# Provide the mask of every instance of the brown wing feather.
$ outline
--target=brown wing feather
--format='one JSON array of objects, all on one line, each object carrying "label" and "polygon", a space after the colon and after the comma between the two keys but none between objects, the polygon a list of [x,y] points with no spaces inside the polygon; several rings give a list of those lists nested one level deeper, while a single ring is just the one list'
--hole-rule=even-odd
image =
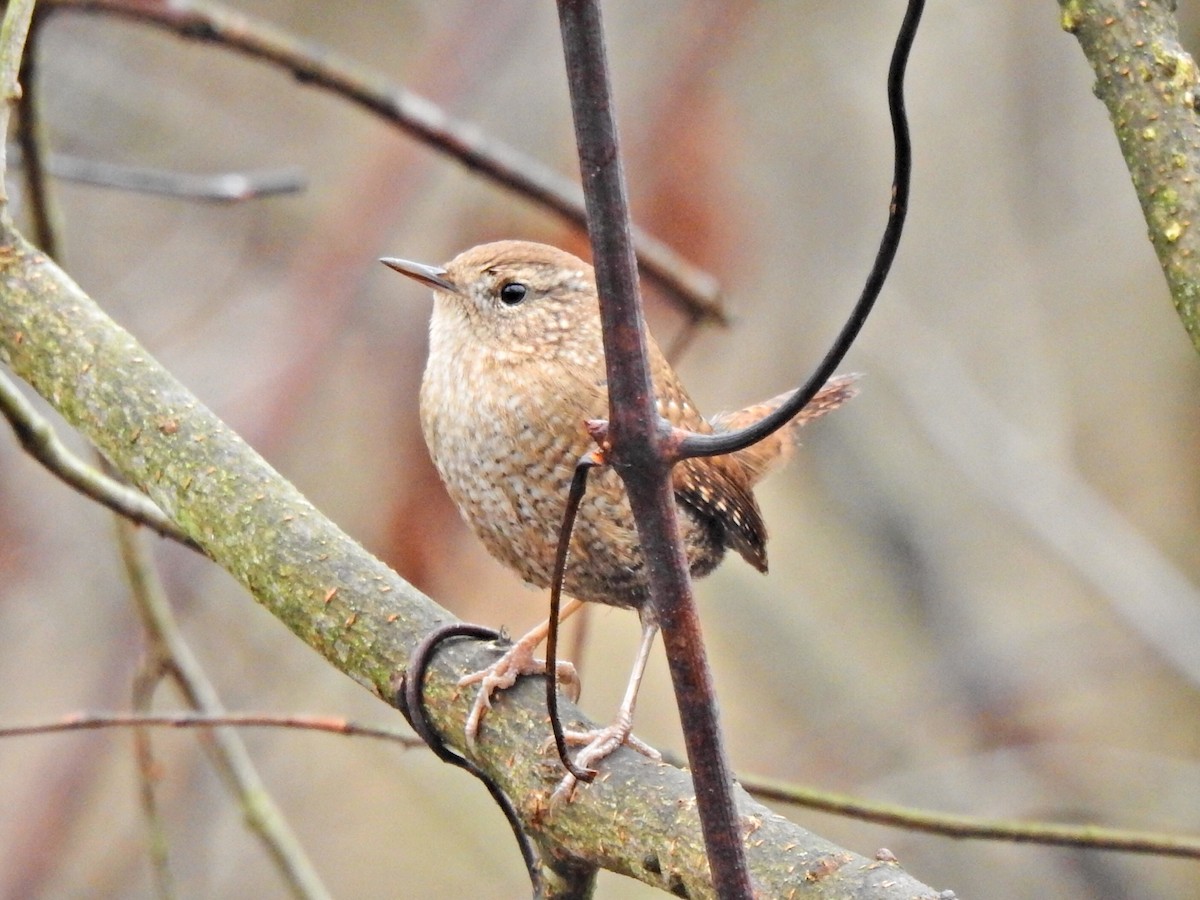
[{"label": "brown wing feather", "polygon": [[744,559],[761,572],[767,572],[766,540],[767,533],[760,509],[751,491],[745,471],[737,461],[729,456],[703,459],[691,459],[681,462],[674,470],[674,486],[677,499],[705,517],[721,524],[727,546],[737,551]]},{"label": "brown wing feather", "polygon": [[[684,460],[673,470],[673,485],[677,500],[720,528],[725,546],[735,550],[755,568],[763,572],[767,570],[765,522],[752,492],[751,475],[736,456]],[[712,426],[697,410],[681,384],[655,345],[651,344],[651,367],[658,397],[658,412],[673,425],[703,433],[712,432]]]}]

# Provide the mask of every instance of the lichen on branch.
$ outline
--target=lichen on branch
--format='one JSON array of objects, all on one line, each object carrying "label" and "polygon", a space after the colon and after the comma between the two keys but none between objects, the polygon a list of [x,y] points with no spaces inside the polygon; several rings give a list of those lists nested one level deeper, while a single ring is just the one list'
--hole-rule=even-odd
[{"label": "lichen on branch", "polygon": [[1062,28],[1076,36],[1096,75],[1095,93],[1106,105],[1149,229],[1149,235],[1167,280],[1175,307],[1196,349],[1200,353],[1200,112],[1200,70],[1179,42],[1174,2],[1163,0],[1060,0]]}]

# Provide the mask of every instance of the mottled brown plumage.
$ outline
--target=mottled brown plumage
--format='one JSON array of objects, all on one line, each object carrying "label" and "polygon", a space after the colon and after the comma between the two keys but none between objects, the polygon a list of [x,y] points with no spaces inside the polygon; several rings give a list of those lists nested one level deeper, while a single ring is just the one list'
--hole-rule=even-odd
[{"label": "mottled brown plumage", "polygon": [[[441,268],[389,258],[383,263],[434,288],[429,357],[421,388],[421,419],[426,442],[444,484],[466,521],[494,556],[532,584],[545,588],[550,582],[569,486],[579,458],[595,447],[586,423],[609,415],[597,292],[592,267],[567,252],[541,244],[504,240],[469,249]],[[626,494],[617,472],[603,467],[592,475],[577,515],[563,590],[581,600],[637,609],[642,622],[642,639],[627,691],[614,723],[601,731],[567,735],[569,741],[588,744],[574,759],[585,770],[628,741],[647,755],[657,754],[630,734],[637,691],[657,627],[648,596],[644,559]],[[752,487],[795,446],[795,427],[840,405],[854,393],[851,376],[832,379],[791,425],[750,448],[728,456],[686,460],[675,466],[672,477],[691,574],[709,574],[730,547],[761,571],[766,571],[766,531]],[[652,337],[646,337],[659,414],[676,426],[703,433],[741,428],[775,408],[784,397],[708,420],[700,414]],[[532,653],[546,634],[544,625],[521,638],[494,665],[461,681],[481,686],[465,730],[472,743],[494,691],[511,686],[519,675],[546,671]],[[576,782],[568,774],[554,794],[569,796]],[[563,663],[559,679],[573,680],[574,669]]]},{"label": "mottled brown plumage", "polygon": [[[434,287],[435,304],[430,329],[430,352],[421,390],[421,418],[428,449],[456,506],[492,554],[533,585],[548,586],[569,483],[578,459],[594,445],[585,422],[609,416],[597,296],[592,267],[565,251],[531,242],[503,241],[469,249],[440,269],[389,259],[387,264]],[[730,547],[761,571],[766,571],[766,529],[752,491],[754,484],[794,446],[793,426],[748,449],[729,456],[686,460],[674,469],[674,486],[692,575],[709,574]],[[643,557],[626,496],[616,471],[604,468],[593,475],[579,512],[564,584],[565,592],[584,600],[640,609],[648,598]],[[733,429],[758,418],[784,398],[707,420],[699,412],[653,339],[647,340],[659,413],[674,425],[700,432]],[[853,395],[850,378],[833,380],[797,421],[812,419]]]}]

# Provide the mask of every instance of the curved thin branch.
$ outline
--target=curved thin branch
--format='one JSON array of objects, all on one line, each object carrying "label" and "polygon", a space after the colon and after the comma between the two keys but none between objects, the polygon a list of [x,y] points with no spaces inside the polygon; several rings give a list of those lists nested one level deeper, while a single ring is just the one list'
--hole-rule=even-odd
[{"label": "curved thin branch", "polygon": [[[294,167],[245,171],[230,171],[201,174],[125,165],[60,153],[46,153],[43,158],[44,173],[66,181],[98,187],[184,199],[220,203],[232,203],[302,192],[308,187],[303,171]],[[24,167],[26,157],[19,144],[10,150],[9,165]]]},{"label": "curved thin branch", "polygon": [[198,546],[144,494],[106,475],[98,469],[83,462],[64,445],[49,424],[4,373],[0,371],[0,413],[7,419],[23,448],[46,468],[74,489],[100,503],[114,512],[151,529],[161,535],[198,550]]},{"label": "curved thin branch", "polygon": [[[477,126],[451,117],[429,100],[394,85],[381,75],[365,70],[331,52],[243,14],[193,0],[43,0],[46,9],[111,14],[165,29],[185,38],[209,42],[288,70],[303,84],[327,90],[362,107],[497,184],[550,211],[579,228],[586,228],[586,212],[579,187],[528,155],[483,134]],[[719,288],[713,277],[682,258],[664,243],[643,230],[634,229],[638,257],[647,277],[656,283],[693,318],[724,325],[728,320],[720,304]]]},{"label": "curved thin branch", "polygon": [[887,94],[894,139],[894,175],[888,217],[876,258],[861,294],[850,316],[827,353],[808,380],[777,408],[754,424],[733,432],[705,435],[673,430],[674,458],[722,455],[735,452],[758,442],[793,419],[816,395],[832,376],[861,331],[885,282],[899,247],[907,212],[912,162],[912,154],[904,97],[904,77],[925,0],[910,0],[898,34],[887,78]]},{"label": "curved thin branch", "polygon": [[[165,677],[175,683],[188,704],[197,711],[217,716],[225,712],[216,689],[184,639],[144,541],[127,521],[117,520],[117,537],[126,575],[149,644],[144,676],[135,685],[135,696],[148,706],[158,683]],[[218,729],[204,736],[203,744],[216,771],[240,807],[247,828],[260,840],[294,897],[301,898],[329,898],[330,894],[289,823],[267,788],[239,733],[229,729]],[[144,799],[154,809],[152,785],[147,781],[143,788]],[[149,741],[143,740],[138,754],[150,757]]]},{"label": "curved thin branch", "polygon": [[1060,0],[1062,27],[1077,38],[1096,75],[1095,94],[1106,104],[1149,230],[1149,234],[1170,289],[1176,310],[1196,350],[1200,352],[1200,109],[1200,68],[1179,43],[1174,3],[1161,0]]},{"label": "curved thin branch", "polygon": [[558,643],[561,618],[561,597],[572,536],[579,507],[586,492],[588,475],[591,469],[599,464],[599,455],[591,450],[576,465],[567,496],[561,524],[551,580],[546,642],[546,700],[554,744],[559,758],[565,769],[580,782],[591,783],[597,774],[594,770],[580,768],[569,755],[557,701],[558,691]]}]

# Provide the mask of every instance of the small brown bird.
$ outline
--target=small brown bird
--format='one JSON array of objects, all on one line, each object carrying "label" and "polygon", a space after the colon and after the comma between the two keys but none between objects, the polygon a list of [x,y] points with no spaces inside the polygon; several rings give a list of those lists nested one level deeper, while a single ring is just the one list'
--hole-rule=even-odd
[{"label": "small brown bird", "polygon": [[[435,302],[430,328],[430,350],[420,393],[421,422],[430,454],[456,506],[492,554],[536,587],[549,586],[570,481],[579,458],[595,447],[585,423],[608,417],[608,399],[596,284],[592,267],[575,256],[551,246],[523,241],[503,241],[473,247],[440,268],[397,259],[382,259],[386,265],[433,288]],[[852,375],[832,379],[792,423],[761,442],[730,456],[686,459],[675,467],[672,480],[692,576],[708,575],[731,547],[758,570],[766,572],[766,529],[751,488],[794,448],[796,427],[839,406],[855,393]],[[637,688],[656,629],[649,601],[644,559],[623,484],[614,469],[595,470],[578,512],[563,589],[575,599],[637,609],[643,623],[643,641],[618,721],[598,734],[569,736],[588,745],[576,762],[586,768],[629,739]],[[659,414],[675,426],[703,433],[734,430],[761,418],[787,396],[708,420],[700,414],[654,340],[647,340]],[[472,741],[493,690],[512,685],[519,674],[546,670],[531,652],[545,636],[545,625],[520,640],[496,667],[465,680],[483,684],[467,728]]]}]

